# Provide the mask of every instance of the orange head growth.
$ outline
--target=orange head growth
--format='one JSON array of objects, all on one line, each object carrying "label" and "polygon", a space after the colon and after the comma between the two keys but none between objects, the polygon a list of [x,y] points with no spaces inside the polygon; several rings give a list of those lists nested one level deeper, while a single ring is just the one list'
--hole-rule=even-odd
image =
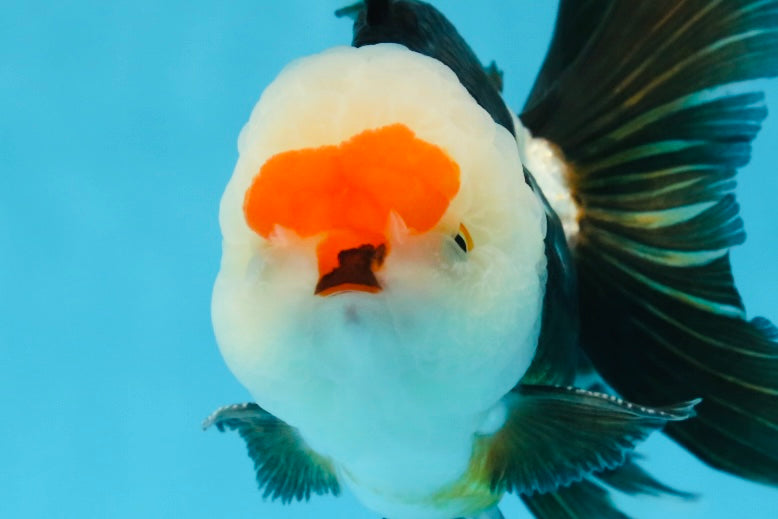
[{"label": "orange head growth", "polygon": [[[338,269],[344,259],[342,252],[368,245],[374,253],[371,260],[365,260],[374,269],[379,267],[388,252],[386,234],[391,212],[401,217],[410,231],[420,233],[430,230],[438,223],[459,188],[459,167],[441,148],[417,138],[406,125],[396,124],[373,130],[367,130],[340,144],[282,152],[270,158],[262,167],[246,194],[243,208],[248,227],[267,239],[276,225],[292,230],[302,237],[323,235],[317,249],[319,276],[325,276]],[[381,290],[377,283],[369,291]]]}]

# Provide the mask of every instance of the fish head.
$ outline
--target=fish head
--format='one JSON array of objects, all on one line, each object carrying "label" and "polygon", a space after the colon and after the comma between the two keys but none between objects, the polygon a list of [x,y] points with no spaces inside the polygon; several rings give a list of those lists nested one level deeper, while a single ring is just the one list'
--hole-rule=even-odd
[{"label": "fish head", "polygon": [[358,48],[342,47],[294,62],[265,90],[239,140],[239,160],[222,200],[220,218],[223,236],[223,257],[213,296],[213,320],[217,339],[228,366],[264,408],[291,423],[304,426],[316,408],[335,412],[327,402],[341,402],[344,414],[371,405],[377,416],[403,400],[409,409],[435,409],[440,413],[477,412],[487,408],[518,381],[533,359],[545,282],[545,213],[525,181],[514,138],[474,101],[447,66],[396,44],[383,44]]}]

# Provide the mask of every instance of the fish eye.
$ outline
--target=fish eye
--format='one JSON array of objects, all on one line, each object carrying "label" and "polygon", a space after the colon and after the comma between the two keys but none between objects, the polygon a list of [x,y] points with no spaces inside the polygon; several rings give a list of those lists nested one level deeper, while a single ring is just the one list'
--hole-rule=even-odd
[{"label": "fish eye", "polygon": [[459,229],[457,234],[455,235],[454,240],[463,252],[468,252],[472,250],[474,246],[472,238],[470,234],[465,225],[460,223]]}]

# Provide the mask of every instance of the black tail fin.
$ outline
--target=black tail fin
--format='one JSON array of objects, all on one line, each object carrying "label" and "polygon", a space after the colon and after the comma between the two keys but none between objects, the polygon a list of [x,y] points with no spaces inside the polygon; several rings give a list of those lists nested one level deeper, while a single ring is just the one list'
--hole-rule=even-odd
[{"label": "black tail fin", "polygon": [[535,136],[549,140],[561,149],[568,167],[570,185],[580,210],[580,228],[574,251],[579,277],[582,339],[588,355],[608,383],[628,399],[654,406],[702,396],[695,419],[668,425],[666,432],[703,460],[720,469],[767,484],[778,485],[778,331],[765,319],[746,320],[744,308],[732,279],[728,250],[745,239],[733,192],[735,170],[749,162],[750,144],[766,114],[762,95],[742,88],[742,81],[778,75],[778,0],[653,0],[647,3],[597,0],[562,0],[554,39],[543,68],[521,118]]}]

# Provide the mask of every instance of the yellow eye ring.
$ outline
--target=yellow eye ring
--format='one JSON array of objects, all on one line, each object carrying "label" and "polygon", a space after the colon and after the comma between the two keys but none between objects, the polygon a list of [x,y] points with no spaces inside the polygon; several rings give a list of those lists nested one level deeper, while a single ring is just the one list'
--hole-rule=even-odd
[{"label": "yellow eye ring", "polygon": [[469,252],[474,248],[474,244],[471,236],[469,232],[464,224],[460,223],[459,229],[457,234],[454,239],[458,246],[465,252]]}]

